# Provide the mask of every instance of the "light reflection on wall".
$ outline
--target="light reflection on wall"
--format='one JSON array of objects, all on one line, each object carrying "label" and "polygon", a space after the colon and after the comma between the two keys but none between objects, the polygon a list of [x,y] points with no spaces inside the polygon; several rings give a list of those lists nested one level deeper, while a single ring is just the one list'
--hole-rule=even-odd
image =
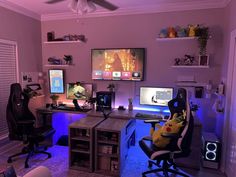
[{"label": "light reflection on wall", "polygon": [[52,125],[53,127],[56,131],[53,137],[53,144],[56,144],[59,138],[64,135],[68,135],[68,128],[70,124],[76,121],[86,117],[86,114],[80,114],[64,113],[60,112],[62,113],[53,113],[52,118]]}]

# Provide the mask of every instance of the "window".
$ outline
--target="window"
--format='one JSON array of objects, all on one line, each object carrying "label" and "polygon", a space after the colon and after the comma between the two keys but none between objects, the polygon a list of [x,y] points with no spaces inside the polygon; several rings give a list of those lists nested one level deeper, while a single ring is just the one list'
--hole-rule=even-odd
[{"label": "window", "polygon": [[10,91],[10,86],[11,84],[19,81],[18,72],[17,48],[17,46],[16,42],[5,40],[0,39],[0,139],[7,135],[8,131],[7,123],[6,118],[6,108]]}]

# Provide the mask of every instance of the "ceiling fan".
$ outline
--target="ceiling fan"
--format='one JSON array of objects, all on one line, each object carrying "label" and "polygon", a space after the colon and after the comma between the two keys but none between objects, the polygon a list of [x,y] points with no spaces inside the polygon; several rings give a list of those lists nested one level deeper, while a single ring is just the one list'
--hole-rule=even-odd
[{"label": "ceiling fan", "polygon": [[[93,12],[97,9],[96,8],[95,4],[111,11],[118,9],[119,8],[115,5],[105,0],[70,0],[69,7],[70,7],[72,11],[82,14],[91,13],[89,12]],[[53,4],[61,2],[66,0],[49,0],[44,3],[51,4]]]}]

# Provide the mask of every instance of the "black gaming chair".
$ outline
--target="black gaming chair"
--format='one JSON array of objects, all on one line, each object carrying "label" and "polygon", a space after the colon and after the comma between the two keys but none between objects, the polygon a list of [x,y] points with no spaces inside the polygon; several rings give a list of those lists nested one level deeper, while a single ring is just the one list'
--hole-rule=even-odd
[{"label": "black gaming chair", "polygon": [[55,131],[52,127],[48,127],[34,128],[35,117],[34,116],[31,112],[28,107],[29,99],[28,95],[23,92],[22,91],[20,84],[16,83],[14,83],[13,85],[12,83],[10,90],[10,94],[7,106],[6,115],[9,131],[9,139],[12,140],[16,140],[21,141],[26,145],[22,150],[21,152],[11,156],[8,159],[8,163],[11,163],[13,157],[19,156],[23,154],[28,154],[26,159],[25,162],[25,168],[29,168],[28,162],[29,158],[35,153],[41,153],[46,154],[50,159],[51,155],[51,154],[47,152],[45,152],[46,148],[45,146],[40,152],[39,142],[41,142],[45,140],[45,138],[52,136]]},{"label": "black gaming chair", "polygon": [[[141,140],[139,142],[140,147],[151,160],[149,160],[148,167],[151,168],[153,164],[159,167],[159,168],[148,171],[142,173],[142,176],[145,176],[147,174],[159,172],[163,172],[164,176],[168,177],[168,172],[176,174],[187,177],[189,176],[181,172],[176,168],[176,164],[174,163],[174,159],[179,158],[190,156],[189,155],[191,151],[190,148],[192,139],[193,129],[194,124],[189,105],[188,101],[187,92],[185,89],[181,88],[178,91],[177,96],[173,100],[169,101],[168,105],[171,113],[170,120],[174,113],[182,113],[182,110],[186,110],[186,119],[184,125],[178,134],[166,133],[161,135],[165,137],[170,138],[170,143],[164,148],[159,148],[154,145],[150,137],[149,138],[145,137]],[[152,123],[156,121],[147,121],[147,123]],[[160,123],[157,120],[156,123]]]}]

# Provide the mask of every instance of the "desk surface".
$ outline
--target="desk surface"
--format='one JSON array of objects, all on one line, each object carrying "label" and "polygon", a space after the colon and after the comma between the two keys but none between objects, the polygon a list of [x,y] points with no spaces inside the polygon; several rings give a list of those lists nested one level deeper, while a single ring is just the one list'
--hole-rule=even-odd
[{"label": "desk surface", "polygon": [[[126,119],[139,119],[144,120],[153,119],[152,117],[148,118],[136,117],[134,116],[138,113],[147,114],[152,114],[161,115],[162,113],[150,111],[134,110],[133,111],[123,110],[113,109],[112,112],[108,110],[104,111],[107,113],[111,112],[109,116],[109,118]],[[88,112],[73,111],[63,110],[52,109],[43,107],[44,108],[38,108],[37,111],[39,111],[43,113],[47,112],[48,113],[64,112],[65,113],[81,114],[85,114],[89,117],[104,117],[102,112],[94,110],[92,110]],[[198,118],[194,118],[194,122],[195,126],[201,126],[201,124]],[[163,118],[165,117],[163,116],[162,116]],[[165,115],[164,113],[163,115]]]},{"label": "desk surface", "polygon": [[88,128],[92,128],[96,126],[96,125],[104,120],[104,118],[100,117],[91,117],[87,116],[89,117],[84,118],[70,124],[69,127],[72,128],[83,127]]},{"label": "desk surface", "polygon": [[129,122],[129,120],[127,119],[117,119],[109,118],[107,119],[97,126],[96,129],[101,130],[119,131],[123,129]]}]

